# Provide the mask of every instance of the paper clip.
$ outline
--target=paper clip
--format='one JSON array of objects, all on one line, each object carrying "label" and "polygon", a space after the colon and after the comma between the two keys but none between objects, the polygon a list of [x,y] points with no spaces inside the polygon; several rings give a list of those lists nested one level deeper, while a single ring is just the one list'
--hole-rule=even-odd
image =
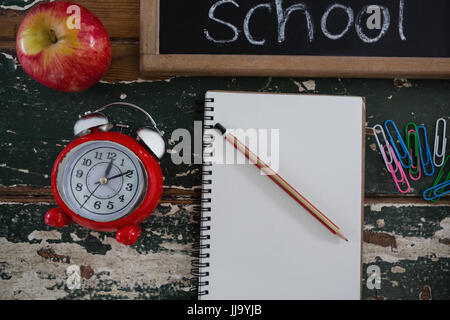
[{"label": "paper clip", "polygon": [[[439,118],[436,122],[435,139],[434,148],[433,161],[435,166],[440,168],[443,164],[445,158],[446,148],[447,139],[446,136],[446,120],[443,118]],[[439,124],[442,120],[443,124],[442,141],[442,148],[440,152],[438,151],[439,149],[439,143],[440,139],[439,134]],[[436,158],[441,158],[442,161],[438,164],[436,160]]]},{"label": "paper clip", "polygon": [[[373,132],[378,146],[385,164],[387,170],[390,171],[390,167],[389,166],[393,164],[393,158],[390,149],[388,149],[389,159],[389,161],[385,150],[385,146],[389,146],[389,143],[386,137],[385,132],[382,126],[378,124],[371,128]],[[377,129],[380,131],[383,137],[383,141],[386,143],[384,145],[380,142],[379,137],[378,139]]]},{"label": "paper clip", "polygon": [[[418,126],[417,136],[418,136],[419,143],[420,161],[421,159],[422,170],[425,174],[426,175],[430,176],[434,174],[435,170],[432,159],[427,137],[427,132],[425,126],[421,125],[423,126]],[[423,133],[423,140],[425,144],[425,152],[422,147],[422,143],[420,138],[420,134],[421,130]],[[424,160],[424,153],[426,153],[426,163]],[[429,166],[430,170],[431,171],[427,171],[427,166]]]},{"label": "paper clip", "polygon": [[[436,178],[431,188],[430,189],[440,184],[449,180],[450,180],[450,155],[446,157],[446,158],[443,165],[440,169]],[[424,198],[427,199],[427,198],[431,198],[432,195],[432,191],[427,192],[429,193],[425,192]],[[436,202],[440,199],[435,199],[431,200],[429,201]],[[448,170],[447,174],[445,175],[445,170]]]},{"label": "paper clip", "polygon": [[[397,127],[393,121],[391,120],[387,120],[384,125],[386,130],[388,134],[391,145],[397,156],[397,158],[401,164],[404,168],[410,168],[412,164],[412,160],[411,156]],[[396,139],[400,145],[403,150],[403,154],[400,154],[400,153],[396,146],[396,143],[391,134],[388,127],[388,124],[391,124],[395,130],[397,135]],[[407,158],[409,162],[405,164],[403,160]]]},{"label": "paper clip", "polygon": [[[390,169],[389,170],[393,178],[398,190],[402,193],[408,193],[410,190],[410,185],[406,175],[401,165],[394,152],[392,146],[388,145],[384,146],[387,147],[392,155],[393,159],[393,164],[389,165]],[[402,190],[400,184],[406,184],[407,188],[406,190]],[[397,178],[396,170],[397,171],[398,170],[400,175],[400,179]],[[395,170],[393,166],[394,165],[396,166]]]},{"label": "paper clip", "polygon": [[[449,193],[450,193],[450,181],[447,181],[442,183],[435,186],[428,188],[430,189],[425,190],[423,196],[425,200],[427,200],[431,201],[436,200],[445,195]],[[428,196],[429,193],[432,193],[432,197]],[[448,188],[447,189],[447,190],[444,189]]]},{"label": "paper clip", "polygon": [[[418,143],[419,143],[417,135],[417,125],[413,122],[409,122],[405,127],[406,138],[406,142],[408,150],[410,150],[410,154],[412,158],[412,163],[409,169],[409,175],[411,179],[415,181],[419,180],[421,176],[421,172],[420,159]],[[413,143],[411,143],[411,137],[415,138],[414,139]],[[408,129],[411,125],[414,129]],[[413,150],[412,145],[415,145]],[[413,174],[416,175],[417,176],[413,176]]]}]

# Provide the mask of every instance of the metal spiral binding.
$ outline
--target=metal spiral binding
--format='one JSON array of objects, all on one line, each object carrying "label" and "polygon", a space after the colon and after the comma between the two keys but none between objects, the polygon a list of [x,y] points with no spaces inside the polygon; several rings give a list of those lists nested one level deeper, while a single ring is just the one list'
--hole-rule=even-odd
[{"label": "metal spiral binding", "polygon": [[[211,147],[213,142],[213,135],[204,133],[203,138],[203,157],[202,180],[201,205],[194,208],[200,217],[200,231],[199,244],[193,246],[193,254],[194,258],[191,263],[191,274],[194,278],[192,291],[196,291],[199,297],[209,294],[207,288],[209,284],[207,278],[209,274],[208,270],[210,253],[209,252],[210,246],[209,242],[210,238],[209,232],[211,228],[210,224],[211,220],[211,207],[209,206],[211,202],[211,197],[210,199],[212,181],[211,177],[213,173],[211,169],[212,163],[207,159],[213,156],[213,152],[207,152],[207,149]],[[205,98],[203,130],[212,129],[214,117],[211,113],[215,110],[210,104],[215,102],[213,98]]]}]

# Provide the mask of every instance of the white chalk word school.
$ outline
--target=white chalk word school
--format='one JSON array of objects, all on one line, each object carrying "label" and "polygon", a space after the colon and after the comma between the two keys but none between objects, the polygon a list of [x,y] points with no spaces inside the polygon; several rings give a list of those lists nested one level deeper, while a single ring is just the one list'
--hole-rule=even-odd
[{"label": "white chalk word school", "polygon": [[[313,42],[317,32],[321,32],[327,38],[333,40],[338,40],[342,38],[354,27],[354,31],[362,42],[367,43],[375,43],[385,36],[393,22],[393,15],[388,8],[382,5],[365,5],[357,12],[350,6],[338,3],[335,3],[324,8],[323,14],[319,17],[314,17],[306,3],[302,2],[298,2],[286,8],[283,4],[283,0],[275,0],[258,4],[250,8],[246,14],[241,27],[234,24],[222,18],[219,18],[217,13],[225,6],[234,6],[237,14],[241,7],[237,0],[219,0],[212,5],[208,12],[209,19],[230,29],[232,37],[223,39],[215,37],[206,27],[203,31],[206,39],[217,44],[224,44],[236,42],[242,33],[250,44],[256,46],[262,46],[266,44],[266,38],[258,39],[255,38],[250,27],[251,20],[256,16],[265,13],[271,14],[276,21],[277,27],[277,42],[281,44],[285,42],[286,38],[286,30],[289,22],[290,28],[295,28],[298,23],[306,23],[307,34],[305,36],[306,41]],[[329,30],[328,25],[329,20],[335,11],[342,11],[343,15],[345,27],[340,32],[334,33]],[[403,24],[405,0],[398,0],[398,16],[396,30],[399,40],[406,41],[406,38]],[[372,30],[380,30],[376,36],[369,36],[364,32],[363,27]],[[317,24],[313,23],[318,20]]]}]

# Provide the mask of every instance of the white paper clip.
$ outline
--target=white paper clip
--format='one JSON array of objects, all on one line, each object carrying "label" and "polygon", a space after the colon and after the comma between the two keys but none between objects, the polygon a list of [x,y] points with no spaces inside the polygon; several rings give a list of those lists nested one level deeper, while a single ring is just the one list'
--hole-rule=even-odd
[{"label": "white paper clip", "polygon": [[[436,122],[435,140],[434,147],[433,161],[436,167],[440,167],[443,165],[445,157],[446,151],[446,145],[447,141],[446,134],[446,120],[443,118],[439,118]],[[439,144],[440,140],[439,131],[439,126],[440,122],[443,122],[442,141],[442,147],[440,152],[439,150]],[[441,159],[440,163],[437,162],[437,158]]]},{"label": "white paper clip", "polygon": [[[386,154],[385,147],[386,146],[390,146],[390,145],[386,137],[384,129],[379,123],[372,128],[378,147],[380,151],[386,167],[389,172],[393,167],[394,159],[391,153],[391,148],[387,147],[387,152]],[[377,130],[379,130],[383,136],[384,144],[380,143],[380,141],[378,137]],[[395,168],[394,173],[397,172],[398,168],[396,165]],[[387,154],[389,154],[389,161],[387,155]]]}]

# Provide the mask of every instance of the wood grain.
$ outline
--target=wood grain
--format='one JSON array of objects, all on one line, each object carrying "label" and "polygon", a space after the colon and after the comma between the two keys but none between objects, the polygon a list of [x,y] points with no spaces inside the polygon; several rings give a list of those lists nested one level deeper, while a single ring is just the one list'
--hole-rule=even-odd
[{"label": "wood grain", "polygon": [[450,59],[446,58],[394,58],[372,57],[330,57],[308,56],[275,56],[253,55],[163,55],[141,52],[141,71],[151,74],[157,74],[203,76],[265,76],[288,77],[324,77],[365,78],[450,78]]},{"label": "wood grain", "polygon": [[[102,22],[105,26],[112,41],[119,40],[130,40],[137,41],[139,38],[139,7],[140,9],[139,0],[105,0],[99,1],[77,0],[76,3],[85,7],[95,14]],[[0,9],[0,40],[4,40],[15,41],[16,36],[20,25],[25,16],[31,9],[22,11],[7,9]]]},{"label": "wood grain", "polygon": [[[45,203],[56,204],[51,188],[52,187],[43,187],[43,188],[24,186],[20,186],[10,187],[0,186],[0,202],[19,203],[29,204],[30,203]],[[187,205],[194,204],[200,204],[201,193],[199,189],[193,189],[189,190],[170,187],[164,187],[160,203],[167,203]]]},{"label": "wood grain", "polygon": [[22,11],[0,9],[0,41],[15,41],[16,36],[20,25],[22,21],[26,14],[26,12]]},{"label": "wood grain", "polygon": [[131,42],[119,41],[115,41],[111,43],[112,53],[112,58],[111,65],[106,74],[102,80],[108,82],[131,81],[137,80],[142,78],[139,69],[139,44],[135,41]]},{"label": "wood grain", "polygon": [[140,5],[141,8],[140,13],[140,25],[142,26],[140,29],[140,36],[141,52],[145,52],[150,54],[155,54],[159,52],[159,48],[158,47],[159,43],[158,39],[159,29],[159,1],[149,0],[141,0]]},{"label": "wood grain", "polygon": [[[0,186],[0,202],[23,203],[56,203],[52,193],[51,187],[10,186],[12,187]],[[433,207],[434,206],[450,206],[450,196],[442,197],[440,201],[435,203],[426,201],[422,198],[417,196],[403,197],[399,197],[398,194],[388,195],[375,197],[367,196],[365,197],[363,206],[368,206],[380,204],[399,205],[416,205]],[[182,205],[196,204],[200,205],[201,193],[200,188],[183,189],[165,186],[162,193],[161,203],[184,204]]]}]

